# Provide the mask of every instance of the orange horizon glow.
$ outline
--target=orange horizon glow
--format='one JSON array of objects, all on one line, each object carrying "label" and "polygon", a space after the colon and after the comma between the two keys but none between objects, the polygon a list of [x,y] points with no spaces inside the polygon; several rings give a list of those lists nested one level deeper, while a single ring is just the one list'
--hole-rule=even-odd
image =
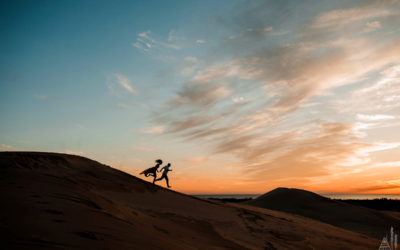
[{"label": "orange horizon glow", "polygon": [[[209,194],[263,194],[279,187],[293,188],[302,189],[320,194],[378,194],[389,194],[400,195],[400,187],[395,185],[379,185],[380,181],[366,181],[365,184],[356,182],[353,178],[345,179],[326,184],[305,185],[301,183],[301,180],[295,181],[276,181],[266,185],[263,183],[246,183],[246,181],[240,184],[239,180],[226,180],[210,177],[206,175],[196,177],[196,181],[181,177],[181,174],[178,178],[173,172],[169,173],[170,184],[173,190],[192,195]],[[122,171],[126,172],[147,182],[152,182],[152,177],[147,178],[142,175],[139,175],[140,171],[130,171],[129,168],[116,168]],[[165,181],[160,181],[156,184],[163,187],[166,187]]]}]

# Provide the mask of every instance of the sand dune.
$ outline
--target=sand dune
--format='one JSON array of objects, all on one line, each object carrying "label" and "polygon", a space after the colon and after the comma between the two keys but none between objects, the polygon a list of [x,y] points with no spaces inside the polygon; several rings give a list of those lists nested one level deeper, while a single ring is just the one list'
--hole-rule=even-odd
[{"label": "sand dune", "polygon": [[391,226],[398,228],[400,227],[400,221],[390,213],[375,210],[359,206],[352,205],[329,199],[314,193],[305,190],[284,188],[277,188],[253,200],[244,203],[259,207],[281,211],[299,215],[325,222],[346,229],[380,239],[384,236]]},{"label": "sand dune", "polygon": [[0,157],[0,195],[1,199],[0,234],[3,238],[2,244],[8,249],[356,249],[375,249],[379,244],[379,240],[313,220],[280,212],[244,205],[223,203],[199,199],[153,185],[123,172],[82,157],[63,154],[22,152],[1,152]]}]

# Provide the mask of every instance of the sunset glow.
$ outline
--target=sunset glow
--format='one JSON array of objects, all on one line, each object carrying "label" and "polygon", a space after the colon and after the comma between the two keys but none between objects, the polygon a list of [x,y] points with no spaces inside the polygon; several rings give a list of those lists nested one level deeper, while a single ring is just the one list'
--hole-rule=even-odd
[{"label": "sunset glow", "polygon": [[138,173],[154,164],[154,160],[160,158],[166,163],[171,162],[170,183],[174,190],[194,194],[217,193],[263,193],[277,187],[294,187],[321,193],[353,193],[400,194],[400,1],[376,1],[129,1],[69,2],[48,1],[15,3],[1,7],[0,114],[0,151],[49,151],[82,155],[150,181]]}]

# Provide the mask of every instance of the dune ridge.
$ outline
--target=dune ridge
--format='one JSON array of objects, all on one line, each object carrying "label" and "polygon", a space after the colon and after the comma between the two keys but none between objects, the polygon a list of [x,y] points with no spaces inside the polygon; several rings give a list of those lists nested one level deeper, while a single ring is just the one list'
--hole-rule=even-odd
[{"label": "dune ridge", "polygon": [[197,198],[157,186],[123,172],[84,157],[64,154],[35,152],[0,152],[0,196],[2,200],[0,222],[0,234],[3,238],[3,245],[10,249],[323,249],[365,249],[369,249],[379,247],[379,240],[313,220],[281,212],[240,204],[229,204]]},{"label": "dune ridge", "polygon": [[292,188],[283,188],[282,187],[273,190],[253,200],[246,201],[245,204],[299,215],[327,223],[339,227],[380,239],[391,227],[400,228],[400,221],[388,212],[380,211],[346,203],[330,199],[309,191]]}]

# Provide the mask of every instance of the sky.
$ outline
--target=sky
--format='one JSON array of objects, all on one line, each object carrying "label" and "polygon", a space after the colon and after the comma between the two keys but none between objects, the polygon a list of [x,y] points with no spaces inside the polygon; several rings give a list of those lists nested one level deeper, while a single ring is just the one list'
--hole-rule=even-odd
[{"label": "sky", "polygon": [[139,172],[154,165],[154,160],[160,158],[166,163],[171,162],[170,184],[174,190],[192,194],[263,193],[277,187],[294,187],[321,193],[353,193],[400,194],[400,1],[258,1],[225,0],[217,1],[42,1],[1,1],[0,7],[0,151],[47,151],[82,155],[145,179]]}]

